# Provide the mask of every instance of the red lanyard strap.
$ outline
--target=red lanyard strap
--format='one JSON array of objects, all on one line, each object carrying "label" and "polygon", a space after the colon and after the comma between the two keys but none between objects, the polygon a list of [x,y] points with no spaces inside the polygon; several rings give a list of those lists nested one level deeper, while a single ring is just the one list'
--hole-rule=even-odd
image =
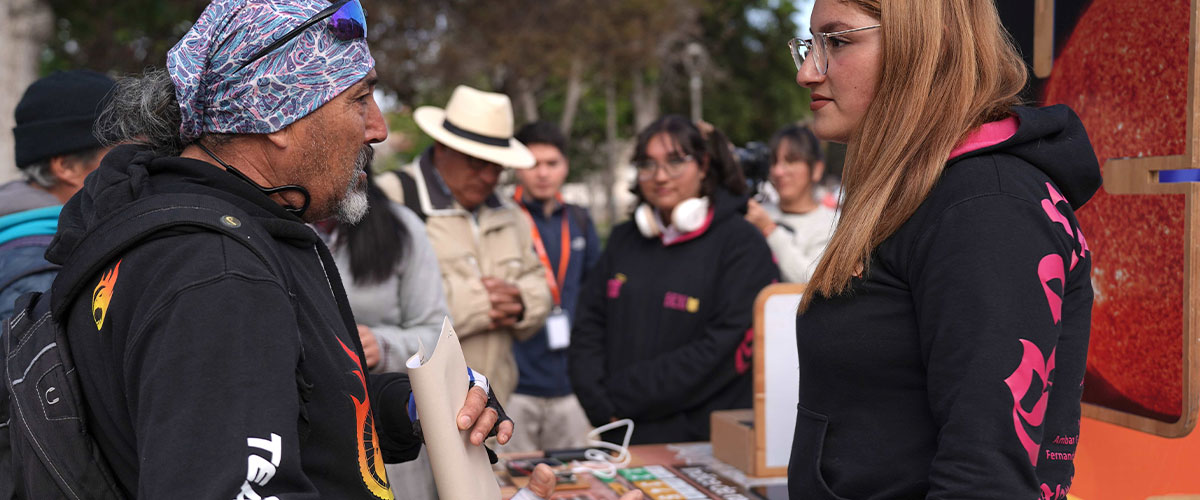
[{"label": "red lanyard strap", "polygon": [[570,239],[568,218],[565,212],[565,204],[562,219],[559,268],[556,277],[552,270],[552,266],[540,233],[527,207],[522,202],[523,189],[518,185],[514,194],[514,198],[529,220],[534,248],[545,270],[547,280],[555,305],[561,307],[561,291],[564,284],[570,258]]}]

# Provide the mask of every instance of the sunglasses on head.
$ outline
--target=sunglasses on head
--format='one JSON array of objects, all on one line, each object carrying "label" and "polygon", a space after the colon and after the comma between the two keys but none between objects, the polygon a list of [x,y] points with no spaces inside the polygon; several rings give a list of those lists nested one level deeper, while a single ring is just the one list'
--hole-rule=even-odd
[{"label": "sunglasses on head", "polygon": [[338,0],[267,46],[253,54],[250,58],[238,67],[237,72],[292,40],[315,24],[327,18],[330,19],[327,28],[332,35],[339,40],[346,41],[366,38],[367,32],[365,11],[358,0]]}]

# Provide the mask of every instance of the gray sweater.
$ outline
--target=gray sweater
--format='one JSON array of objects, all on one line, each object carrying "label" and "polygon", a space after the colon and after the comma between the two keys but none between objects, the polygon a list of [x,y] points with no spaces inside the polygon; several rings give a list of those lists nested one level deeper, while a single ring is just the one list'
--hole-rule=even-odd
[{"label": "gray sweater", "polygon": [[380,362],[371,372],[388,372],[405,371],[405,361],[418,351],[418,341],[425,346],[426,351],[431,353],[439,337],[442,321],[448,314],[438,262],[420,219],[410,209],[392,202],[390,207],[407,229],[406,246],[403,251],[401,261],[394,274],[382,283],[363,285],[355,283],[349,272],[349,251],[345,248],[336,248],[337,230],[327,236],[343,281],[356,322],[372,329],[380,345]]}]

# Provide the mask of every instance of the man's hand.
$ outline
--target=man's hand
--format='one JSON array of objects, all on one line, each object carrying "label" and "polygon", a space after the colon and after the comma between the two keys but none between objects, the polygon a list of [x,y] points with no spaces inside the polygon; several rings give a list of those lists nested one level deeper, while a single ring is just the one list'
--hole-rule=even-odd
[{"label": "man's hand", "polygon": [[763,207],[756,201],[752,199],[748,201],[746,219],[759,229],[765,236],[769,236],[776,228],[776,224]]},{"label": "man's hand", "polygon": [[357,329],[363,349],[366,362],[368,369],[372,369],[377,366],[380,360],[380,346],[375,336],[370,328],[365,325],[358,324]]},{"label": "man's hand", "polygon": [[557,479],[551,467],[545,464],[537,464],[533,470],[527,487],[530,492],[543,499],[548,499],[554,493]]},{"label": "man's hand", "polygon": [[[496,424],[500,417],[496,410],[487,407],[488,394],[479,385],[470,388],[463,407],[458,414],[457,423],[460,430],[471,429],[470,442],[474,445],[481,445]],[[498,443],[502,445],[507,443],[511,437],[514,428],[512,420],[505,420],[499,424],[496,435]]]},{"label": "man's hand", "polygon": [[505,328],[514,326],[520,319],[525,311],[519,288],[508,282],[497,278],[484,276],[482,282],[487,292],[492,305],[492,310],[488,312],[491,320],[491,329]]}]

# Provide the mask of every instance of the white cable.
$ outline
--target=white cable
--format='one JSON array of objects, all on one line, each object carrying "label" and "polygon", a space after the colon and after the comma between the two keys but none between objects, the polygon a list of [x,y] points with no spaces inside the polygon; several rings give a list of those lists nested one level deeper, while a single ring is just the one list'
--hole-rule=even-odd
[{"label": "white cable", "polygon": [[[573,473],[590,473],[604,479],[615,479],[618,469],[625,467],[631,462],[631,455],[628,449],[635,423],[630,419],[623,419],[595,428],[587,434],[589,448],[584,454],[588,461],[576,462],[577,466],[572,468]],[[623,426],[628,426],[621,445],[615,445],[602,440],[600,434]],[[616,458],[604,450],[609,450],[617,453]]]}]

